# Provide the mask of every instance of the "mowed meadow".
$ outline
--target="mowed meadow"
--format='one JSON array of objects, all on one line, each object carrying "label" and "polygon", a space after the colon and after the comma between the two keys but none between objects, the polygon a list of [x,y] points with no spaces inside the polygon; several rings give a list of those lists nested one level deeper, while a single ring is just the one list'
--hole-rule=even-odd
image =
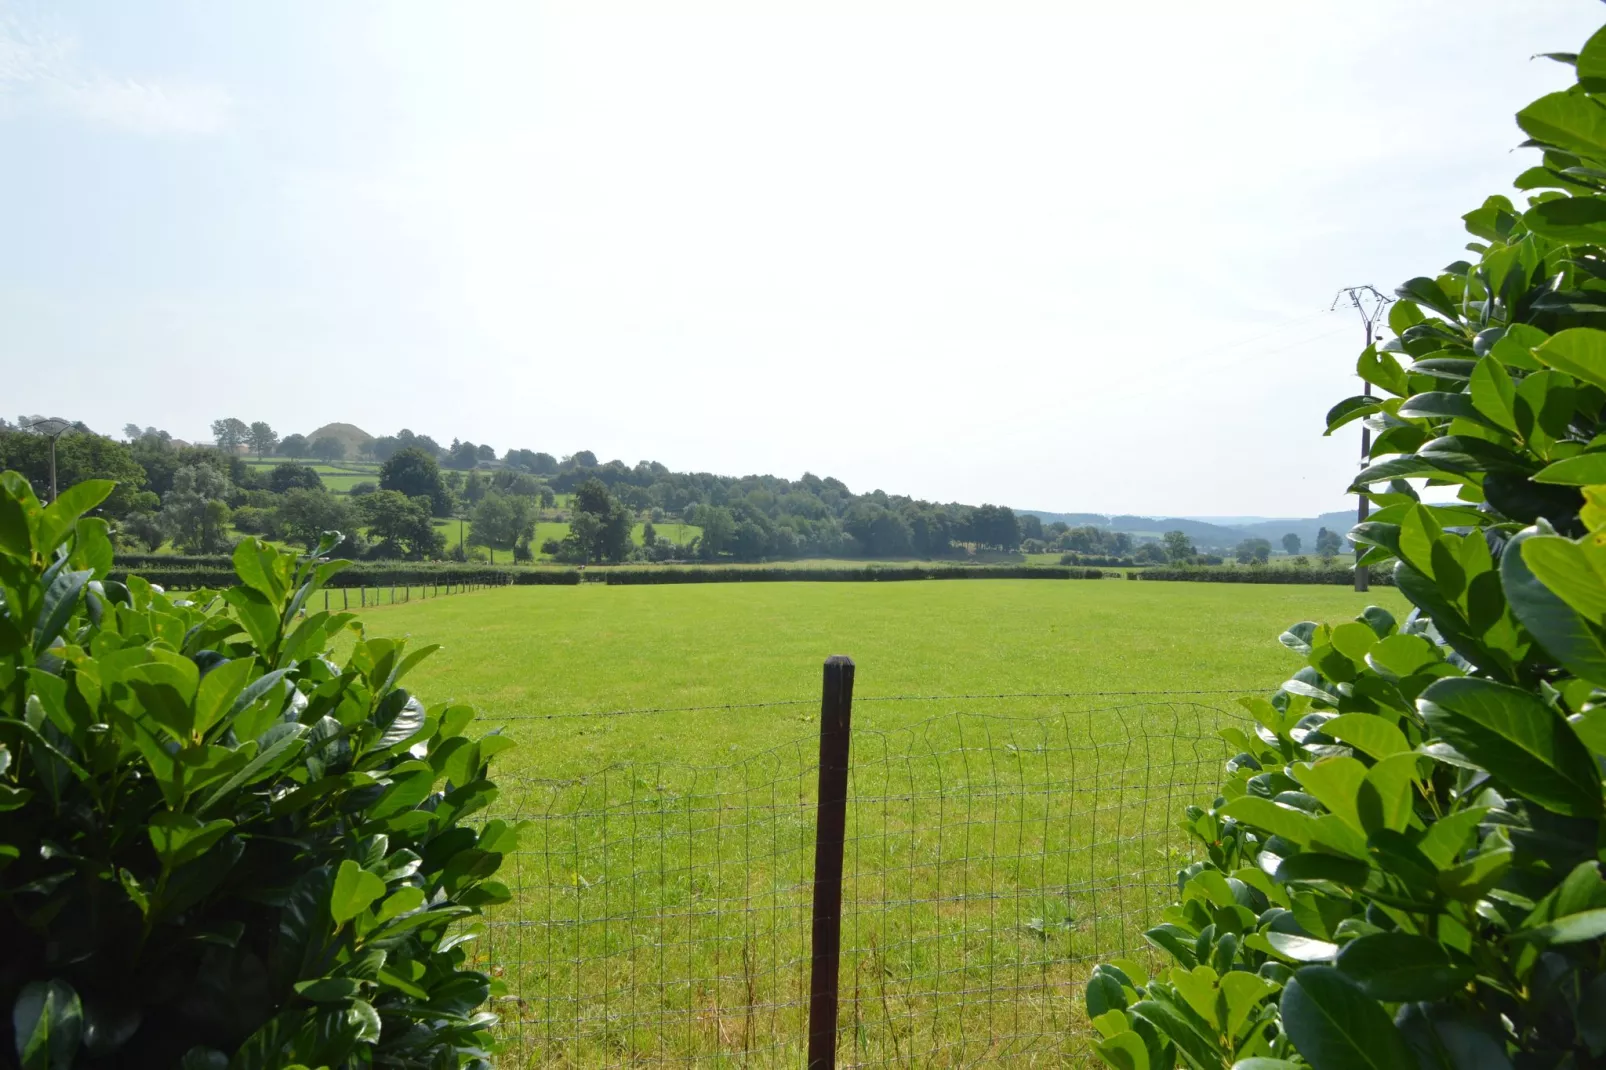
[{"label": "mowed meadow", "polygon": [[520,745],[497,761],[502,795],[486,817],[528,822],[519,849],[498,875],[513,894],[475,945],[477,961],[507,986],[499,1004],[504,1066],[798,1065],[806,1039],[818,711],[823,658],[848,653],[857,664],[849,797],[839,1052],[842,1065],[1057,1065],[1089,1058],[1081,989],[1092,962],[1125,955],[1149,962],[1140,933],[1156,923],[1192,850],[1176,827],[1183,806],[1212,798],[1229,750],[1215,731],[1240,719],[1233,697],[1272,690],[1301,664],[1276,638],[1297,619],[1348,620],[1372,603],[1402,614],[1405,603],[1392,588],[1360,595],[1343,588],[1150,582],[992,580],[495,588],[364,611],[374,633],[442,646],[407,681],[426,702],[464,702]]}]

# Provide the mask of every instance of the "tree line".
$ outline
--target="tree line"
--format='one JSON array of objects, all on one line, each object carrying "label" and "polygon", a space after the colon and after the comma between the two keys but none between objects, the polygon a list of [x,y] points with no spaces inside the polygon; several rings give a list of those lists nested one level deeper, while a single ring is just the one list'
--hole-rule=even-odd
[{"label": "tree line", "polygon": [[[677,472],[656,461],[602,461],[584,449],[562,457],[521,447],[498,453],[488,445],[454,438],[448,446],[408,428],[364,443],[360,456],[378,462],[376,477],[344,494],[329,493],[317,472],[300,460],[346,460],[346,444],[336,437],[279,436],[267,422],[225,418],[211,422],[216,445],[185,445],[160,428],[127,424],[120,442],[81,426],[60,439],[58,461],[61,486],[89,477],[113,478],[120,484],[102,511],[117,521],[124,544],[154,549],[168,543],[188,552],[218,552],[243,533],[312,545],[324,529],[348,533],[343,554],[417,559],[443,556],[447,541],[437,521],[460,517],[469,528],[468,547],[453,548],[460,557],[476,546],[527,561],[540,552],[564,561],[754,561],[805,557],[962,558],[984,551],[1005,554],[1049,552],[1176,561],[1195,551],[1092,526],[1073,527],[993,504],[939,503],[877,490],[856,494],[839,480],[807,473],[795,480],[768,475],[724,476],[703,472]],[[42,493],[48,484],[47,443],[0,422],[0,462],[27,475]],[[568,536],[536,544],[536,525],[544,519],[568,523]],[[683,544],[664,537],[663,527],[672,518],[697,530]],[[270,468],[247,464],[247,456],[285,458]],[[556,511],[559,495],[573,500]]]}]

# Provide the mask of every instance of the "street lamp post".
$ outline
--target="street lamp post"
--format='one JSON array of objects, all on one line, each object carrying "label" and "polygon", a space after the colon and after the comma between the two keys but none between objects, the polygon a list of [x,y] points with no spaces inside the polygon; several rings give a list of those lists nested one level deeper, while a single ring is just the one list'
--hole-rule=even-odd
[{"label": "street lamp post", "polygon": [[25,429],[47,437],[49,446],[50,500],[53,504],[57,497],[57,481],[56,448],[57,441],[62,434],[72,429],[73,423],[61,417],[45,417],[34,415],[22,424]]}]

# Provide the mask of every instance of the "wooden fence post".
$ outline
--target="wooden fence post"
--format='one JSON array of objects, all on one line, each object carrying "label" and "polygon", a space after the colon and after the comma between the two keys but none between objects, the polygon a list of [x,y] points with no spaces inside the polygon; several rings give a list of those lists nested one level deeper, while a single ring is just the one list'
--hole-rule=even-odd
[{"label": "wooden fence post", "polygon": [[366,608],[367,603],[366,596],[366,588],[364,585],[360,590],[361,608]]},{"label": "wooden fence post", "polygon": [[825,661],[820,732],[811,947],[811,976],[807,1070],[834,1070],[836,1063],[841,912],[854,664],[848,656],[834,655]]},{"label": "wooden fence post", "polygon": [[342,601],[343,609],[349,609],[349,588],[342,587]]}]

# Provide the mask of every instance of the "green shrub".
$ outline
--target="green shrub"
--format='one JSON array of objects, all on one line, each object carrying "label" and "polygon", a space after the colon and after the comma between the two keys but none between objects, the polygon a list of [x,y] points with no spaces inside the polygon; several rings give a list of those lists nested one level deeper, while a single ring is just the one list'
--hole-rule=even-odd
[{"label": "green shrub", "polygon": [[[1370,463],[1352,490],[1374,487],[1378,511],[1352,531],[1364,565],[1388,566],[1414,610],[1403,623],[1376,607],[1338,626],[1300,622],[1281,641],[1306,662],[1271,698],[1245,701],[1256,726],[1222,731],[1237,753],[1214,805],[1188,807],[1183,823],[1203,854],[1178,875],[1180,899],[1146,935],[1175,964],[1148,978],[1133,962],[1096,966],[1085,993],[1103,1059],[1117,1068],[1201,1067],[1542,1068],[1599,1066],[1606,1057],[1606,828],[1601,766],[1606,746],[1606,192],[1606,30],[1574,57],[1580,84],[1532,103],[1517,119],[1545,155],[1516,185],[1539,190],[1523,211],[1497,196],[1465,217],[1476,259],[1403,284],[1388,320],[1397,340],[1361,354],[1358,371],[1383,394],[1348,398],[1329,412],[1329,431],[1364,418],[1377,430]],[[1458,504],[1423,504],[1407,478],[1457,488]]]},{"label": "green shrub", "polygon": [[[491,979],[464,967],[471,922],[483,906],[510,897],[492,877],[518,833],[502,823],[464,824],[496,796],[486,763],[511,742],[496,734],[470,740],[468,706],[424,705],[398,684],[432,649],[365,635],[353,616],[312,611],[311,596],[344,565],[242,541],[232,560],[241,582],[203,604],[166,598],[137,576],[123,583],[106,578],[113,559],[105,522],[83,516],[111,491],[109,481],[82,481],[43,509],[20,475],[0,474],[0,960],[0,1048],[29,1070],[78,1066],[177,1066],[236,1070],[290,1066],[485,1067]],[[331,660],[330,640],[347,629],[357,634],[343,665]]]}]

